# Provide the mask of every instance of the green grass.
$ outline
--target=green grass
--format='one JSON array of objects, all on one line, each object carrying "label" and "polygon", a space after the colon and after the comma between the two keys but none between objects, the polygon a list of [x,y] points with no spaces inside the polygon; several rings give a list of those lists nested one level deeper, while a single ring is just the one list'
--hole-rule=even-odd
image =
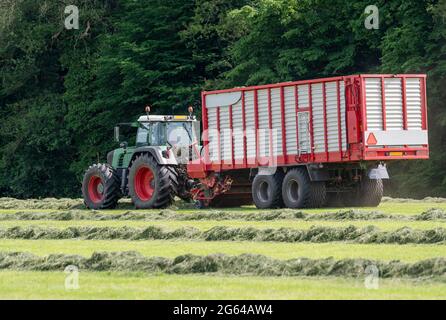
[{"label": "green grass", "polygon": [[313,226],[336,227],[344,227],[352,225],[360,228],[372,225],[384,231],[391,231],[406,227],[425,230],[439,228],[441,227],[446,228],[446,222],[436,221],[407,221],[389,220],[367,221],[314,221],[292,220],[254,221],[231,220],[221,221],[204,220],[192,221],[176,221],[172,220],[166,221],[94,221],[85,220],[65,221],[31,220],[33,221],[19,220],[12,220],[10,221],[0,221],[0,227],[7,228],[18,226],[24,227],[29,226],[38,226],[45,227],[62,228],[86,226],[107,227],[129,227],[142,228],[150,226],[156,226],[171,230],[186,227],[194,227],[204,231],[216,226],[239,227],[252,227],[261,229],[270,228],[285,228],[308,229]]},{"label": "green grass", "polygon": [[381,279],[378,290],[365,289],[364,279],[322,278],[300,278],[238,277],[195,275],[169,275],[147,276],[140,274],[102,273],[79,272],[79,290],[66,290],[64,284],[66,275],[62,272],[18,272],[2,271],[0,275],[0,299],[186,299],[338,299],[446,299],[446,283],[436,282],[416,282],[409,280],[389,280]]},{"label": "green grass", "polygon": [[[66,291],[64,287],[65,274],[61,272],[21,272],[0,270],[0,299],[185,299],[446,299],[446,282],[435,278],[430,281],[392,279],[380,280],[380,290],[368,290],[364,288],[364,279],[304,277],[289,278],[220,276],[214,275],[149,275],[130,273],[80,272],[80,290]],[[245,253],[260,254],[277,259],[289,259],[303,257],[316,259],[332,257],[336,259],[357,258],[385,261],[398,260],[409,263],[427,259],[446,256],[446,245],[386,244],[357,244],[345,242],[315,243],[293,243],[242,241],[173,241],[169,240],[145,241],[103,240],[24,240],[0,239],[0,251],[28,252],[41,256],[52,254],[75,254],[89,257],[94,252],[137,251],[146,256],[158,256],[171,258],[186,254],[205,255],[216,253],[239,255]],[[144,227],[154,225],[170,229],[191,226],[204,230],[217,226],[268,228],[284,227],[306,229],[313,226],[345,227],[351,225],[358,227],[373,225],[385,231],[408,227],[415,229],[432,229],[440,227],[446,228],[446,221],[408,221],[401,220],[337,221],[320,220],[316,221],[290,220],[256,221],[227,220],[223,221],[64,221],[0,221],[0,227],[37,225],[44,227],[66,228],[72,226]],[[385,202],[377,208],[361,208],[362,212],[377,211],[388,214],[409,215],[419,214],[431,208],[440,208],[446,211],[446,203],[399,203]],[[68,210],[42,209],[0,209],[0,213],[29,212],[59,212]],[[223,211],[254,213],[259,211],[253,207],[228,209]],[[343,209],[319,209],[302,211],[311,214],[348,210]],[[102,211],[107,214],[118,214],[134,209]],[[178,209],[178,213],[188,214],[198,210]],[[158,213],[160,209],[140,211]]]},{"label": "green grass", "polygon": [[137,251],[146,256],[159,256],[171,258],[186,254],[205,255],[216,253],[222,253],[230,255],[239,255],[245,253],[259,254],[278,259],[287,259],[305,257],[314,259],[332,257],[336,259],[353,258],[365,258],[384,261],[399,260],[406,262],[413,262],[438,257],[444,257],[446,254],[445,245],[422,245],[408,244],[404,245],[382,244],[351,244],[343,242],[321,243],[302,243],[242,242],[217,241],[213,242],[197,241],[166,241],[162,240],[150,241],[97,240],[0,240],[0,251],[11,251],[28,252],[41,256],[52,254],[75,254],[87,257],[96,251],[107,251],[111,252],[124,251]]},{"label": "green grass", "polygon": [[[446,210],[446,203],[422,202],[424,203],[414,202],[400,203],[386,202],[375,208],[333,208],[311,209],[299,210],[306,213],[313,214],[328,212],[334,212],[351,209],[370,212],[371,211],[379,211],[385,213],[391,214],[412,215],[419,214],[431,208],[438,208]],[[68,209],[25,209],[0,209],[0,214],[19,212],[53,212],[68,211]],[[250,213],[259,211],[253,206],[247,206],[249,207],[238,208],[199,210],[201,212],[211,211],[213,210],[217,211],[242,212]],[[116,214],[135,210],[129,207],[128,209],[111,210],[99,211],[102,213]],[[187,213],[197,212],[197,209],[179,209],[171,208],[179,213],[189,214]],[[139,212],[156,213],[160,212],[160,210],[139,210]]]}]

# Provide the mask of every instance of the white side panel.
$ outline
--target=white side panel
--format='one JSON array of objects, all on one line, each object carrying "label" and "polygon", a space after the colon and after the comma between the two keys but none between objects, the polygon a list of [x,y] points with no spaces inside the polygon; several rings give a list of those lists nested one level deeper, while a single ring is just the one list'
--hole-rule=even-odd
[{"label": "white side panel", "polygon": [[314,143],[315,153],[325,152],[325,138],[324,121],[323,98],[322,84],[312,84],[312,116]]},{"label": "white side panel", "polygon": [[233,105],[237,103],[241,100],[241,91],[237,91],[239,92],[232,92],[224,93],[212,94],[206,95],[206,107],[209,108],[213,108],[221,106],[226,106]]},{"label": "white side panel", "polygon": [[280,88],[271,89],[271,105],[272,127],[272,145],[273,155],[275,156],[279,155],[283,155],[282,146],[282,120],[281,103]]},{"label": "white side panel", "polygon": [[422,99],[421,98],[421,84],[419,78],[406,78],[406,98],[407,120],[407,124],[408,130],[422,130],[422,109],[421,103]]},{"label": "white side panel", "polygon": [[339,92],[340,96],[341,108],[341,124],[342,144],[342,150],[345,151],[347,150],[347,139],[346,118],[346,111],[345,90],[345,86],[344,81],[340,81]]},{"label": "white side panel", "polygon": [[229,107],[227,106],[225,107],[220,107],[220,141],[222,156],[221,158],[227,163],[232,161],[232,143],[230,125],[230,118]]},{"label": "white side panel", "polygon": [[402,94],[402,86],[400,78],[385,78],[385,92],[386,114],[386,130],[403,130],[403,117]]},{"label": "white side panel", "polygon": [[287,155],[293,155],[297,154],[297,141],[296,126],[297,118],[296,109],[295,88],[294,86],[284,87],[285,111],[285,118],[286,140]]},{"label": "white side panel", "polygon": [[428,145],[428,134],[426,130],[414,130],[410,131],[404,130],[393,130],[391,131],[369,131],[365,132],[366,141],[370,134],[373,133],[377,141],[376,146],[401,146],[406,145],[411,146]]},{"label": "white side panel", "polygon": [[256,158],[256,144],[255,123],[255,119],[254,96],[254,91],[246,91],[245,94],[245,126],[246,130],[247,150],[247,158]]},{"label": "white side panel", "polygon": [[269,115],[270,117],[268,102],[268,90],[258,90],[258,112],[259,130],[258,134],[259,142],[259,154],[261,157],[265,157],[269,156]]},{"label": "white side panel", "polygon": [[366,103],[367,109],[366,108],[367,122],[367,128],[371,130],[383,130],[382,105],[382,101],[381,78],[365,78],[366,99]]},{"label": "white side panel", "polygon": [[218,128],[217,119],[217,110],[219,109],[213,108],[208,110],[208,124],[209,130],[208,128],[209,146],[209,156],[211,161],[218,161],[218,132],[215,130]]},{"label": "white side panel", "polygon": [[328,152],[339,152],[339,127],[338,106],[337,83],[335,82],[326,83],[326,106],[328,141]]},{"label": "white side panel", "polygon": [[234,152],[234,158],[238,160],[240,159],[244,159],[244,141],[243,124],[243,120],[242,105],[241,101],[232,107],[232,118],[233,130]]},{"label": "white side panel", "polygon": [[309,107],[309,85],[299,85],[298,88],[298,107],[301,108],[305,108]]}]

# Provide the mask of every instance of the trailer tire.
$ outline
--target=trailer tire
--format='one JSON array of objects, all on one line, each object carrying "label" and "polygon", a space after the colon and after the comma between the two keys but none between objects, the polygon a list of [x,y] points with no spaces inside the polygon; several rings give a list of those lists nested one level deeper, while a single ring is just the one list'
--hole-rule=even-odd
[{"label": "trailer tire", "polygon": [[[295,168],[288,171],[283,181],[282,188],[282,196],[284,203],[287,208],[297,209],[298,208],[309,208],[313,204],[318,203],[322,195],[312,195],[313,188],[312,183],[309,177],[307,172],[301,168]],[[315,190],[319,191],[320,186],[318,185]],[[324,194],[326,194],[325,191],[325,184],[324,187]]]},{"label": "trailer tire", "polygon": [[146,154],[144,154],[137,157],[133,162],[130,168],[129,174],[128,185],[129,194],[134,204],[136,209],[152,209],[165,208],[171,205],[177,192],[178,182],[175,168],[169,166],[159,165],[153,157]]},{"label": "trailer tire", "polygon": [[313,208],[320,208],[324,206],[326,204],[327,200],[327,195],[325,182],[311,182],[310,203],[310,207]]},{"label": "trailer tire", "polygon": [[121,196],[120,187],[120,180],[115,170],[109,164],[94,164],[88,168],[84,175],[82,186],[82,192],[85,206],[90,209],[112,209],[116,207],[118,201]]},{"label": "trailer tire", "polygon": [[362,181],[359,193],[359,197],[358,201],[360,206],[371,207],[378,207],[381,202],[383,195],[384,190],[383,183],[381,179],[372,179],[366,178]]},{"label": "trailer tire", "polygon": [[263,175],[257,174],[254,179],[252,185],[252,196],[254,203],[258,209],[274,209],[283,207],[283,204],[281,188],[284,177],[283,173],[281,171],[277,171],[274,175]]}]

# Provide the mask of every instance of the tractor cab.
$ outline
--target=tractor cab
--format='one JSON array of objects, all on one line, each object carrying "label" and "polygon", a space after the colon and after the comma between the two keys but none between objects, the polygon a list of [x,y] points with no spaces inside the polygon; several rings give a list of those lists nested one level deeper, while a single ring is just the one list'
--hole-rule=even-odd
[{"label": "tractor cab", "polygon": [[195,141],[199,141],[200,127],[199,123],[194,116],[168,116],[150,115],[148,116],[141,116],[138,120],[138,128],[136,138],[136,146],[164,146],[168,147],[181,146],[187,147]]},{"label": "tractor cab", "polygon": [[[151,115],[147,111],[147,115],[141,116],[135,123],[120,123],[115,128],[115,140],[120,143],[120,148],[113,151],[108,155],[109,164],[118,169],[128,167],[130,163],[128,161],[132,159],[135,153],[144,152],[150,150],[161,163],[166,164],[187,164],[194,156],[192,150],[192,146],[198,146],[200,139],[200,122],[191,113],[189,116],[183,115]],[[174,159],[170,156],[173,155]]]}]

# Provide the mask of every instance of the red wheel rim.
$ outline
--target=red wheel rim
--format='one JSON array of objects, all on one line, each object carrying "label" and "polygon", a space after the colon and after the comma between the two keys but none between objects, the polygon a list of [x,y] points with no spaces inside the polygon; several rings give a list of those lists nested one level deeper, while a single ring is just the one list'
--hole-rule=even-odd
[{"label": "red wheel rim", "polygon": [[90,198],[92,202],[97,203],[101,202],[104,196],[104,186],[102,182],[102,179],[98,176],[92,176],[89,181],[88,188],[88,193]]},{"label": "red wheel rim", "polygon": [[140,167],[136,173],[134,182],[135,186],[135,191],[140,200],[147,201],[151,199],[153,195],[154,189],[154,177],[153,173],[151,169],[147,167]]}]

